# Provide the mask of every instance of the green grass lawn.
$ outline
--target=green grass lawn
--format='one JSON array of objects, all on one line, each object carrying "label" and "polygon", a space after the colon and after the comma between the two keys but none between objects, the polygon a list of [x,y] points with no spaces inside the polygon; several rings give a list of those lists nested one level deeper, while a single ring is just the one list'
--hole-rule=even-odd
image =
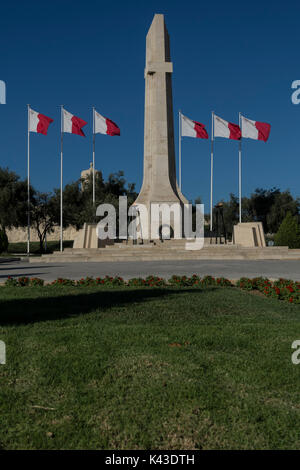
[{"label": "green grass lawn", "polygon": [[68,287],[48,287],[39,288],[0,288],[0,339],[5,341],[7,349],[7,365],[0,365],[0,448],[5,449],[300,449],[300,367],[291,363],[291,343],[300,337],[300,305],[292,305],[233,288],[208,287],[203,289],[183,288],[130,288]]},{"label": "green grass lawn", "polygon": [[[7,252],[5,256],[13,254],[26,254],[27,252],[27,242],[16,242],[12,243],[9,243]],[[48,241],[47,244],[47,248],[46,252],[49,253],[53,253],[54,251],[58,251],[60,247],[60,243],[59,240],[57,241]],[[33,254],[40,254],[40,246],[39,242],[30,242],[30,253]],[[73,246],[73,241],[65,240],[64,239],[63,244],[64,248],[69,248]]]}]

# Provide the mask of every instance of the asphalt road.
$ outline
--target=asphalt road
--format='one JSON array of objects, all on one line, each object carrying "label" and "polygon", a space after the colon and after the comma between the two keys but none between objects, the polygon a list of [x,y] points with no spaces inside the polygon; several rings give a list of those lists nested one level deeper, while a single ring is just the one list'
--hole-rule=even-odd
[{"label": "asphalt road", "polygon": [[42,278],[47,281],[51,281],[60,277],[75,279],[79,279],[86,276],[101,277],[108,275],[114,276],[116,275],[121,276],[125,279],[136,277],[145,277],[152,274],[167,278],[174,274],[183,275],[197,274],[201,276],[207,275],[218,276],[223,276],[233,280],[245,276],[253,277],[262,276],[272,278],[277,278],[282,277],[300,281],[300,261],[294,260],[274,260],[246,261],[234,260],[230,261],[204,260],[183,260],[181,261],[109,262],[98,262],[35,264],[31,264],[25,261],[5,261],[0,263],[0,283],[4,282],[8,276],[16,277],[25,276]]}]

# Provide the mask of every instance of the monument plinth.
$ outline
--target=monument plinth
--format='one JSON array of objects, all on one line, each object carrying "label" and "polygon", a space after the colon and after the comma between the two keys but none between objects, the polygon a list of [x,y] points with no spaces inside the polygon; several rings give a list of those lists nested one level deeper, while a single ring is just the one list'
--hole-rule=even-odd
[{"label": "monument plinth", "polygon": [[144,151],[144,171],[142,188],[134,205],[141,204],[146,205],[149,215],[151,204],[171,204],[178,203],[182,205],[188,203],[187,199],[183,196],[177,185],[175,159],[174,131],[172,93],[172,78],[173,66],[171,61],[169,36],[164,19],[164,15],[156,13],[146,38],[145,94]]}]

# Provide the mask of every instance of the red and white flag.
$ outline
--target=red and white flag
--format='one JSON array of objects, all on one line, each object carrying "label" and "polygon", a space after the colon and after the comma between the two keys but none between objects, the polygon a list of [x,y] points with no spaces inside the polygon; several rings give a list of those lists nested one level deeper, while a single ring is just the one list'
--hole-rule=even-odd
[{"label": "red and white flag", "polygon": [[84,132],[82,131],[82,127],[84,127],[87,123],[87,122],[78,117],[75,116],[70,113],[63,108],[62,130],[62,132],[76,134],[81,136],[85,136]]},{"label": "red and white flag", "polygon": [[99,133],[108,135],[113,136],[120,136],[120,128],[111,120],[102,116],[95,109],[94,111],[94,133]]},{"label": "red and white flag", "polygon": [[255,121],[249,119],[243,116],[241,116],[242,137],[248,138],[256,140],[261,140],[265,142],[267,141],[270,133],[271,127],[271,125],[267,123]]},{"label": "red and white flag", "polygon": [[194,121],[188,118],[182,114],[180,112],[181,120],[181,135],[189,137],[198,138],[208,139],[208,134],[206,130],[204,125],[196,121]]},{"label": "red and white flag", "polygon": [[214,137],[221,137],[236,140],[240,140],[241,138],[241,130],[239,126],[235,124],[229,122],[225,120],[214,114]]},{"label": "red and white flag", "polygon": [[28,124],[28,128],[30,132],[34,132],[44,134],[42,135],[47,135],[47,131],[49,126],[53,121],[54,120],[50,118],[33,110],[33,109],[29,108]]}]

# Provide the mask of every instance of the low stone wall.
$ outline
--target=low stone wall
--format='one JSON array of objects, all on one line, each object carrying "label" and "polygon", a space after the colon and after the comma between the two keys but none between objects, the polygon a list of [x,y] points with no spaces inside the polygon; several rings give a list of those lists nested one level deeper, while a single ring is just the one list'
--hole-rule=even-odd
[{"label": "low stone wall", "polygon": [[[8,238],[9,243],[26,242],[27,240],[27,228],[14,228],[6,231]],[[75,227],[70,226],[64,230],[63,236],[65,240],[74,240],[77,235],[79,231],[77,231]],[[60,228],[58,225],[51,234],[47,234],[47,241],[56,241],[60,239]],[[37,233],[34,229],[31,229],[30,237],[31,241],[39,241]]]}]

